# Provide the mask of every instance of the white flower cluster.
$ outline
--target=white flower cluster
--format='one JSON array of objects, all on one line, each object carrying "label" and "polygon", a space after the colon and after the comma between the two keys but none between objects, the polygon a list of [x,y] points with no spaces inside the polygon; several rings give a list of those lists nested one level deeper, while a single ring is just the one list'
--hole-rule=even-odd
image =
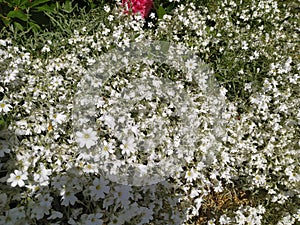
[{"label": "white flower cluster", "polygon": [[[146,41],[139,43],[133,43],[123,51],[117,51],[99,58],[99,62],[89,75],[79,84],[79,90],[76,96],[74,108],[74,128],[84,132],[76,131],[79,147],[86,146],[84,153],[96,163],[107,173],[115,177],[113,181],[126,184],[130,183],[124,176],[130,177],[135,185],[148,185],[165,179],[179,170],[181,166],[191,162],[195,156],[196,151],[200,158],[201,153],[205,157],[209,151],[214,151],[213,147],[216,141],[214,134],[221,131],[219,114],[224,102],[224,97],[218,94],[210,72],[203,62],[190,59],[193,55],[181,46],[177,47],[165,42],[156,42],[150,43]],[[160,69],[162,64],[167,64],[187,73],[182,75],[180,80],[173,82],[168,75],[161,74]],[[99,144],[109,143],[110,147],[103,153],[103,148],[97,146],[96,132],[85,127],[92,127],[102,133]],[[126,67],[127,74],[131,65],[134,65],[134,74],[122,75],[115,80],[113,76]],[[104,97],[110,100],[102,102],[100,107],[96,99],[103,99]],[[191,82],[194,86],[187,86],[184,82]],[[99,87],[92,84],[94,84],[103,84]],[[189,58],[185,62],[183,58]]]},{"label": "white flower cluster", "polygon": [[[51,35],[41,43],[18,47],[17,40],[0,39],[0,121],[7,121],[8,127],[0,131],[0,224],[69,224],[73,225],[94,224],[196,224],[197,216],[202,223],[213,224],[276,224],[299,224],[300,141],[299,58],[297,54],[298,27],[293,18],[299,19],[292,3],[267,0],[250,2],[226,0],[213,3],[213,7],[179,3],[171,15],[166,14],[159,20],[152,13],[149,19],[144,20],[137,16],[122,15],[120,8],[105,7],[106,16],[93,28],[89,26],[94,21],[88,21],[85,27],[75,27],[73,35],[58,39]],[[225,209],[210,205],[208,199],[226,192],[227,187],[250,191],[254,202],[251,206],[236,206]],[[147,60],[133,63],[128,55],[116,55],[115,59],[107,60],[107,54],[118,48],[122,53],[130,48],[132,42],[142,45],[136,53],[136,59],[147,58]],[[164,45],[157,44],[150,52],[147,40],[170,43],[176,46],[169,58],[150,53],[166,52]],[[197,58],[202,59],[214,69],[214,74],[206,70]],[[184,58],[186,49],[191,49],[198,56]],[[218,90],[211,79],[215,75],[222,85]],[[158,182],[153,182],[153,174],[159,174]],[[125,185],[139,182],[147,185]]]}]

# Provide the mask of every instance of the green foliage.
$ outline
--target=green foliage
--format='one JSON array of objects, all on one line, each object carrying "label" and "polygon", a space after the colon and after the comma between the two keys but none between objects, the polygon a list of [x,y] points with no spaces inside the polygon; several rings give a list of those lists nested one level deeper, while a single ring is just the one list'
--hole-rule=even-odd
[{"label": "green foliage", "polygon": [[100,5],[104,5],[105,1],[102,0],[98,1],[89,0],[83,1],[79,1],[65,0],[61,1],[43,0],[0,0],[0,27],[5,27],[17,32],[28,33],[37,33],[41,31],[45,27],[50,29],[52,20],[58,13],[69,14],[75,11],[78,12],[80,8],[86,8],[88,11]]},{"label": "green foliage", "polygon": [[32,19],[32,14],[40,14],[46,10],[50,12],[54,10],[55,5],[52,4],[51,6],[47,5],[51,0],[9,0],[10,1],[1,0],[0,3],[1,6],[0,11],[0,16],[2,24],[7,27],[13,25],[16,30],[22,31],[26,30],[28,31],[37,32],[41,30],[40,26],[37,22]]},{"label": "green foliage", "polygon": [[175,8],[178,3],[173,2],[171,3],[167,1],[159,0],[154,0],[154,9],[157,14],[158,19],[162,19],[165,14],[170,14],[174,8]]},{"label": "green foliage", "polygon": [[1,130],[5,127],[6,123],[3,119],[0,119],[0,130]]},{"label": "green foliage", "polygon": [[157,10],[158,18],[160,19],[164,18],[163,17],[166,13],[165,9],[160,5]]},{"label": "green foliage", "polygon": [[0,118],[0,131],[6,128],[7,128],[8,124],[8,122],[6,121],[7,120],[1,117]]}]

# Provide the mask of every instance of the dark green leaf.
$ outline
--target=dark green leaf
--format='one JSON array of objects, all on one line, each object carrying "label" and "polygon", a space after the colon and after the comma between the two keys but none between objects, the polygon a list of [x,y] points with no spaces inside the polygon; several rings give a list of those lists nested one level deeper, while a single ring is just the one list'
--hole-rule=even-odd
[{"label": "dark green leaf", "polygon": [[15,22],[13,23],[17,30],[19,30],[23,31],[24,30],[23,26],[19,23],[17,22]]},{"label": "dark green leaf", "polygon": [[23,0],[15,0],[11,1],[12,3],[13,4],[18,6],[21,5],[22,1]]},{"label": "dark green leaf", "polygon": [[51,13],[55,11],[55,5],[52,5],[50,6],[46,4],[35,8],[34,12],[35,11],[40,12],[47,12]]},{"label": "dark green leaf", "polygon": [[29,22],[29,24],[30,28],[28,29],[30,29],[35,33],[39,32],[40,30],[41,32],[41,27],[37,24],[33,22]]},{"label": "dark green leaf", "polygon": [[3,16],[5,15],[0,14],[0,17],[3,22],[5,25],[6,26],[10,24],[11,19],[7,17]]},{"label": "dark green leaf", "polygon": [[164,18],[163,17],[166,13],[165,9],[160,5],[157,10],[158,18],[160,19]]},{"label": "dark green leaf", "polygon": [[7,17],[13,18],[17,18],[21,20],[26,21],[28,20],[28,17],[23,11],[19,10],[13,10],[15,11],[10,11],[7,15]]},{"label": "dark green leaf", "polygon": [[35,0],[31,2],[30,7],[33,8],[36,6],[37,6],[50,1],[51,0]]},{"label": "dark green leaf", "polygon": [[[10,2],[4,1],[0,1],[0,3],[3,3],[9,7],[13,7],[13,5],[17,5],[14,3],[14,0],[13,2],[9,1]],[[3,5],[2,4],[2,6],[3,6]]]},{"label": "dark green leaf", "polygon": [[0,130],[2,130],[6,128],[7,126],[7,122],[5,120],[1,119],[0,120]]},{"label": "dark green leaf", "polygon": [[28,6],[30,2],[27,0],[22,0],[18,2],[17,7],[21,8],[23,10],[27,8],[28,8]]},{"label": "dark green leaf", "polygon": [[72,2],[68,0],[63,4],[62,9],[62,10],[68,13],[71,13],[73,10],[72,6]]}]

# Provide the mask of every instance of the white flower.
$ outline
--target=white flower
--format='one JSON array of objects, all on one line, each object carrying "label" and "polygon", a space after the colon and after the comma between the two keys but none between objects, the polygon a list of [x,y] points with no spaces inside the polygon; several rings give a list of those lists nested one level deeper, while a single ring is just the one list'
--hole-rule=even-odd
[{"label": "white flower", "polygon": [[34,218],[38,220],[42,219],[44,216],[44,215],[49,213],[49,209],[46,207],[39,205],[33,205],[31,209],[30,216],[30,217],[34,219]]},{"label": "white flower", "polygon": [[50,52],[50,49],[48,45],[44,45],[44,46],[41,50],[42,53],[46,52]]},{"label": "white flower", "polygon": [[129,198],[133,198],[131,191],[132,190],[130,186],[124,185],[119,185],[114,187],[114,193],[113,193],[116,200],[116,201],[121,203],[124,207],[125,208],[127,208],[130,202]]},{"label": "white flower", "polygon": [[87,129],[83,129],[83,131],[81,132],[76,132],[77,141],[79,145],[80,149],[81,148],[85,146],[89,149],[92,146],[96,145],[96,144],[98,137],[96,136],[97,134],[98,133],[91,128]]},{"label": "white flower", "polygon": [[110,183],[102,178],[98,179],[95,179],[93,182],[93,186],[90,186],[91,196],[95,198],[95,200],[98,200],[100,198],[104,199],[105,197],[105,193],[107,194],[109,191],[110,189],[109,185],[108,187],[107,184]]},{"label": "white flower", "polygon": [[229,216],[228,218],[228,216],[224,214],[224,215],[221,216],[219,220],[219,223],[222,225],[226,224],[230,224],[231,220]]},{"label": "white flower", "polygon": [[63,200],[61,204],[65,206],[68,206],[69,204],[74,205],[75,203],[78,199],[75,195],[74,193],[69,190],[66,190],[65,188],[63,189],[62,189],[60,194],[61,194]]},{"label": "white flower", "polygon": [[63,217],[63,214],[61,212],[53,210],[51,210],[51,215],[47,218],[48,220],[52,219],[61,218]]},{"label": "white flower", "polygon": [[126,222],[125,221],[122,217],[118,216],[114,216],[110,221],[111,222],[107,225],[122,225]]},{"label": "white flower", "polygon": [[188,182],[192,182],[192,181],[196,180],[199,174],[193,167],[192,169],[186,172],[185,178],[186,178]]},{"label": "white flower", "polygon": [[49,178],[50,180],[49,176],[52,174],[51,169],[46,169],[46,167],[42,164],[40,164],[40,171],[39,171],[33,175],[35,183],[36,182],[40,184],[38,185],[45,186],[49,184]]},{"label": "white flower", "polygon": [[105,99],[104,101],[103,97],[100,97],[96,99],[96,107],[99,108],[101,108],[105,103]]},{"label": "white flower", "polygon": [[200,191],[194,188],[193,189],[192,187],[191,192],[189,196],[192,198],[194,198],[198,196]]},{"label": "white flower", "polygon": [[112,129],[115,127],[115,121],[114,117],[108,114],[106,115],[104,115],[100,117],[100,121],[101,119],[104,123],[106,125]]},{"label": "white flower", "polygon": [[113,21],[114,17],[113,15],[109,15],[108,18],[108,19],[110,22]]},{"label": "white flower", "polygon": [[6,103],[2,101],[0,103],[0,112],[2,112],[6,113],[10,111],[11,111],[12,106],[11,105]]},{"label": "white flower", "polygon": [[21,121],[17,121],[16,124],[16,128],[15,133],[18,135],[30,135],[32,133],[28,127],[28,124],[26,120],[19,120]]},{"label": "white flower", "polygon": [[122,153],[123,155],[126,154],[128,156],[132,153],[136,152],[135,151],[136,143],[134,143],[134,138],[135,137],[131,136],[126,140],[123,140],[121,145],[120,148],[122,149]]},{"label": "white flower", "polygon": [[266,182],[266,177],[263,175],[258,175],[258,174],[254,176],[253,180],[254,184],[260,186],[264,186]]},{"label": "white flower", "polygon": [[108,14],[110,11],[110,6],[109,5],[105,5],[104,8],[104,9]]},{"label": "white flower", "polygon": [[[12,208],[6,211],[6,221],[3,223],[0,224],[10,225],[14,225],[21,221],[22,220],[24,220],[26,215],[25,214],[24,206],[20,206],[18,207]],[[1,218],[0,217],[0,222],[2,222]],[[25,224],[27,223],[22,223]]]},{"label": "white flower", "polygon": [[20,187],[21,187],[25,186],[25,182],[24,181],[28,179],[27,174],[22,172],[23,171],[15,170],[13,174],[12,172],[10,175],[10,178],[8,178],[7,182],[11,183],[11,186],[14,187],[18,185]]},{"label": "white flower", "polygon": [[193,201],[196,203],[196,208],[198,212],[201,206],[202,206],[203,198],[201,197],[197,198]]},{"label": "white flower", "polygon": [[96,173],[98,172],[98,168],[96,164],[94,163],[86,163],[83,168],[83,170],[82,168],[83,172],[88,173]]},{"label": "white flower", "polygon": [[217,192],[222,192],[223,190],[222,183],[220,182],[218,182],[218,185],[214,187],[214,191]]},{"label": "white flower", "polygon": [[103,217],[102,216],[102,214],[100,213],[97,213],[93,214],[89,214],[84,222],[85,225],[101,225],[103,224],[103,220],[99,218]]},{"label": "white flower", "polygon": [[197,64],[195,60],[194,59],[190,59],[186,61],[185,65],[188,70],[194,70],[196,68]]},{"label": "white flower", "polygon": [[47,194],[41,195],[39,197],[39,204],[42,208],[43,207],[50,209],[51,208],[51,204],[53,200],[53,196],[52,198],[48,192]]},{"label": "white flower", "polygon": [[246,41],[242,41],[242,48],[243,50],[247,50],[248,48],[248,43]]},{"label": "white flower", "polygon": [[114,152],[114,147],[115,147],[112,142],[108,142],[105,140],[104,139],[101,150],[100,151],[101,156],[105,157],[103,158],[108,158],[110,154],[113,154]]},{"label": "white flower", "polygon": [[0,39],[0,45],[5,46],[7,45],[7,41],[5,40]]},{"label": "white flower", "polygon": [[52,120],[52,124],[54,125],[57,124],[61,124],[66,121],[67,116],[62,113],[56,113],[50,112],[50,119]]},{"label": "white flower", "polygon": [[215,225],[215,220],[213,219],[211,220],[209,220],[207,224],[208,225]]}]

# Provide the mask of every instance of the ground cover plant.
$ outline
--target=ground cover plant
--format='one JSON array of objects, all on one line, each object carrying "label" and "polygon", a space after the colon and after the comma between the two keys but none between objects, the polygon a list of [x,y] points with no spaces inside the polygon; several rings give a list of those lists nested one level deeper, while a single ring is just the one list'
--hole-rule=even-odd
[{"label": "ground cover plant", "polygon": [[[0,151],[0,224],[165,224],[300,224],[299,196],[300,184],[299,158],[300,142],[300,123],[299,26],[299,1],[250,1],[171,1],[154,1],[150,12],[140,15],[129,10],[119,1],[100,1],[87,11],[83,9],[76,12],[49,14],[51,26],[34,33],[23,31],[12,24],[0,31],[0,124],[1,128]],[[186,154],[177,172],[165,180],[154,184],[141,186],[124,185],[106,178],[99,167],[99,157],[113,159],[120,156],[132,161],[145,159],[135,149],[136,144],[132,138],[137,130],[131,127],[121,141],[108,134],[112,120],[104,114],[120,96],[122,88],[129,86],[135,76],[141,79],[149,75],[158,78],[168,78],[185,91],[196,104],[193,110],[195,121],[201,118],[195,138],[201,138],[197,141],[190,139],[196,150],[191,154]],[[76,94],[82,87],[82,80],[96,68],[101,58],[114,49],[129,48],[131,42],[143,44],[148,40],[163,41],[196,52],[199,60],[187,59],[178,70],[166,65],[139,63],[119,71],[105,87],[105,95],[94,99],[101,113],[95,116],[98,130],[91,126],[74,133],[74,103]],[[220,114],[221,132],[215,136],[210,109],[205,103],[205,94],[198,88],[199,76],[190,76],[183,68],[203,71],[203,65],[208,66],[219,85],[216,93],[225,103]],[[136,124],[139,128],[158,121],[167,121],[166,134],[173,138],[176,132],[171,128],[181,122],[171,117],[174,106],[148,98],[139,105],[154,113],[151,117],[130,114],[131,122]],[[173,155],[166,136],[165,141],[155,153]],[[99,152],[79,151],[83,147],[96,146],[96,142],[100,147]],[[100,85],[91,81],[90,85],[96,88]],[[148,135],[146,126],[142,135]]]}]

